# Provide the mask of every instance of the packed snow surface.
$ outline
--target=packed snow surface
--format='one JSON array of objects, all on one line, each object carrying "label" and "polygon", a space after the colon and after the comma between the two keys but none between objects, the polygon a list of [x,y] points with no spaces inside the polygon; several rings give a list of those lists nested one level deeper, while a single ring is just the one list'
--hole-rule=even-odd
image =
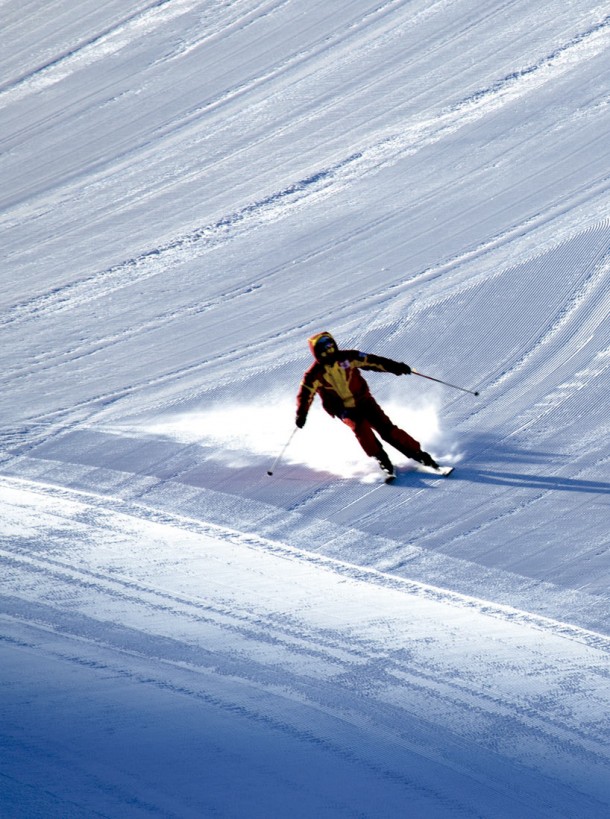
[{"label": "packed snow surface", "polygon": [[[0,816],[15,819],[94,817],[266,817],[601,819],[610,815],[610,385],[610,16],[603,2],[431,0],[167,0],[123,2],[5,0],[0,5],[0,221],[2,252],[0,310]],[[342,345],[394,358],[467,392],[415,375],[366,374],[371,388],[388,415],[455,472],[444,480],[390,449],[399,478],[389,487],[347,429],[314,404],[305,427],[293,435],[296,390],[311,360],[306,337],[330,330]]]}]

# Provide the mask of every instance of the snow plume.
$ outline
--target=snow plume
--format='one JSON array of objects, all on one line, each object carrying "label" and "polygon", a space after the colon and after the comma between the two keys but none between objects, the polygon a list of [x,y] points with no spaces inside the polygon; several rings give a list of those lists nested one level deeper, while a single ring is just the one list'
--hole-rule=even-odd
[{"label": "snow plume", "polygon": [[[200,444],[207,457],[218,460],[234,468],[241,468],[262,462],[267,469],[285,446],[294,430],[295,400],[283,393],[245,402],[227,402],[180,414],[154,419],[128,431],[134,434],[168,438],[186,444]],[[378,474],[376,466],[364,453],[348,427],[324,413],[317,398],[309,413],[306,426],[291,439],[281,461],[284,466],[304,465],[318,472],[325,472],[345,477],[357,477],[364,480]],[[407,404],[391,399],[381,402],[384,410],[391,419],[439,457],[445,455],[451,448],[441,430],[438,408],[432,396],[427,396],[416,403]],[[409,460],[388,446],[388,452],[396,464],[405,464]]]}]

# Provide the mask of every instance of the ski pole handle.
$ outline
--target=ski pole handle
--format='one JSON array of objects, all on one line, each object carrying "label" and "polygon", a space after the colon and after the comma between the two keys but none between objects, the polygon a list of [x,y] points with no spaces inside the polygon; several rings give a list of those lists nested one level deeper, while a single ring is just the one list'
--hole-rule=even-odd
[{"label": "ski pole handle", "polygon": [[277,465],[280,460],[284,454],[287,448],[291,442],[295,434],[299,428],[295,427],[292,432],[287,441],[273,463],[271,467],[267,472],[268,476],[272,476]]},{"label": "ski pole handle", "polygon": [[479,392],[475,391],[452,384],[442,380],[419,372],[411,368],[411,373],[442,384],[457,390],[471,394],[475,396],[479,396]]}]

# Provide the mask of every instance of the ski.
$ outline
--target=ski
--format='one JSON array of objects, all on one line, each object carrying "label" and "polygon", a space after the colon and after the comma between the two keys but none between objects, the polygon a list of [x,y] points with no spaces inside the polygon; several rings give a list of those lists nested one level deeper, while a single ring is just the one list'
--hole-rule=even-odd
[{"label": "ski", "polygon": [[455,467],[447,465],[440,465],[436,468],[430,467],[430,471],[426,470],[427,474],[436,474],[445,477],[447,477],[453,473]]},{"label": "ski", "polygon": [[[419,465],[413,470],[409,470],[403,474],[408,474],[408,471],[414,471],[431,476],[448,477],[454,472],[455,467],[450,465],[439,465],[437,468],[433,467],[427,467],[423,465]],[[391,484],[397,479],[397,474],[394,472],[390,474],[387,474],[383,481],[387,484]]]}]

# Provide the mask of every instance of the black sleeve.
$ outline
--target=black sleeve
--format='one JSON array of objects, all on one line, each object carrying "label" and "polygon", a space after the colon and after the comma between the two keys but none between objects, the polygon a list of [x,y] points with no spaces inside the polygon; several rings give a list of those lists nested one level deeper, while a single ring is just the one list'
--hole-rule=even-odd
[{"label": "black sleeve", "polygon": [[375,371],[386,372],[397,375],[402,375],[410,372],[410,368],[405,364],[391,359],[373,354],[368,354],[353,350],[355,351],[345,351],[349,354],[349,358],[353,365],[362,369]]}]

